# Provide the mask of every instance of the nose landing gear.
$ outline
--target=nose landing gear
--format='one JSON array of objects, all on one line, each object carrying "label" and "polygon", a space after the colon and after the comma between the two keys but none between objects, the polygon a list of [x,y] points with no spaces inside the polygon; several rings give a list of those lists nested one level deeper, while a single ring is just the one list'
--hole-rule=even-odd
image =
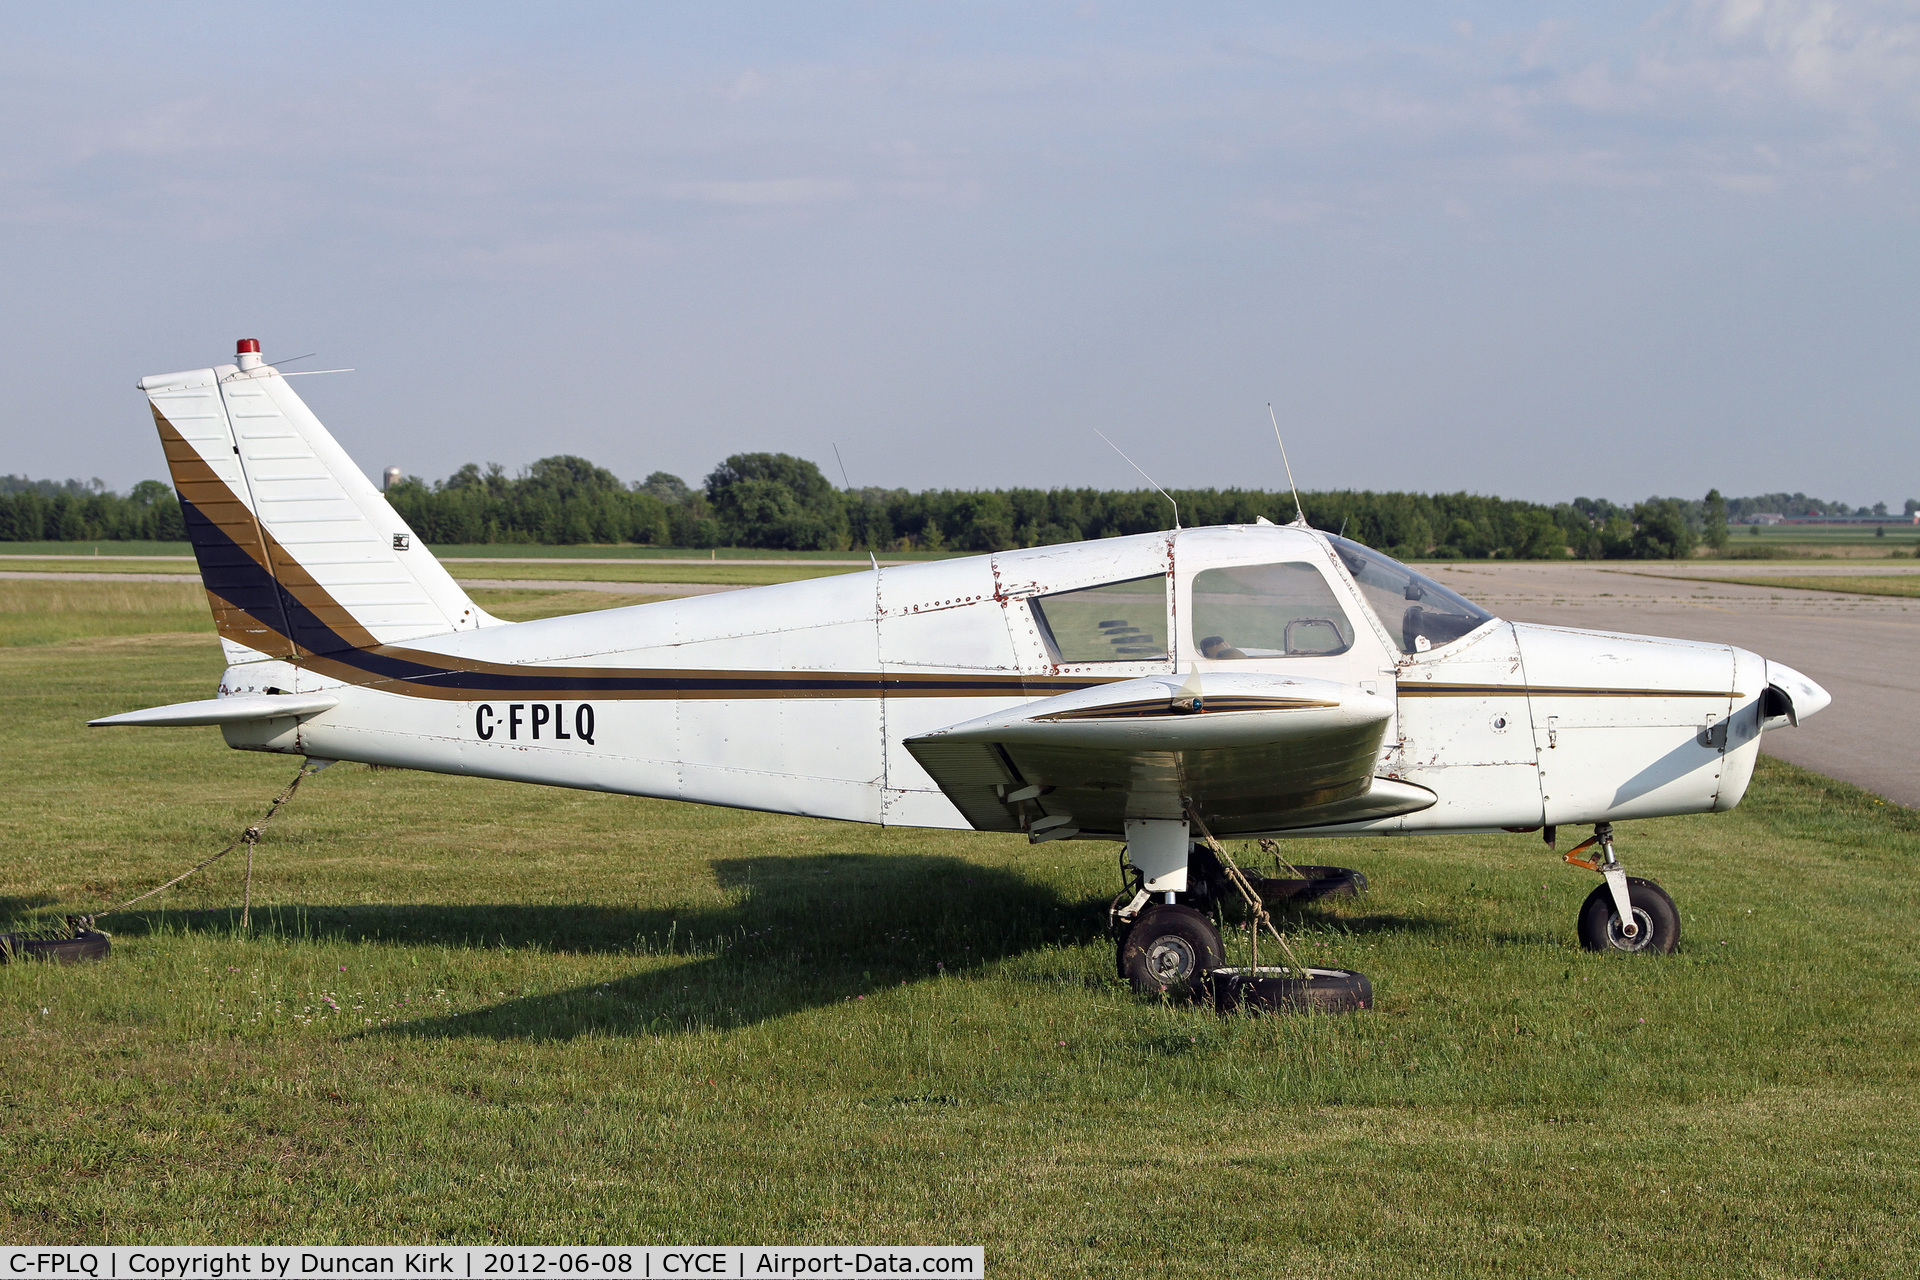
[{"label": "nose landing gear", "polygon": [[[1647,878],[1628,876],[1615,853],[1611,823],[1598,823],[1593,837],[1563,855],[1567,863],[1601,873],[1606,881],[1592,891],[1582,905],[1578,919],[1578,932],[1582,948],[1593,951],[1669,954],[1676,950],[1680,939],[1680,920],[1674,902],[1661,886]],[[1601,855],[1596,861],[1579,857],[1579,853],[1597,844]],[[1548,828],[1547,840],[1551,847],[1553,827]]]}]

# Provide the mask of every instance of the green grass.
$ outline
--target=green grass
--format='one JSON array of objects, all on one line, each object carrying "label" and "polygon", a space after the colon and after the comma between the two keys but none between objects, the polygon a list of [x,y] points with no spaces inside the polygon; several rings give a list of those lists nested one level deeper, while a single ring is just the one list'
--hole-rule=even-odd
[{"label": "green grass", "polygon": [[1804,590],[1906,597],[1920,596],[1920,574],[1867,576],[1849,574],[1810,576],[1774,575],[1749,577],[1688,575],[1688,580],[1709,581],[1768,588],[1783,587]]},{"label": "green grass", "polygon": [[10,573],[70,574],[75,573],[121,573],[166,574],[197,578],[200,572],[191,557],[186,560],[130,557],[121,558],[82,556],[53,559],[9,559],[0,554],[0,568]]},{"label": "green grass", "polygon": [[[1102,920],[1115,880],[1112,845],[864,827],[343,765],[312,778],[267,834],[256,863],[254,932],[236,929],[242,867],[220,862],[153,908],[111,918],[116,951],[99,966],[0,966],[0,1023],[11,1032],[0,1094],[9,1174],[0,1184],[0,1236],[15,1242],[527,1241],[982,1242],[995,1275],[1907,1275],[1920,1265],[1920,1063],[1919,817],[1852,788],[1767,760],[1738,812],[1623,826],[1622,855],[1675,894],[1686,925],[1682,953],[1663,959],[1587,956],[1573,945],[1573,913],[1595,878],[1560,866],[1533,836],[1293,843],[1290,857],[1363,867],[1374,891],[1286,918],[1312,955],[1369,972],[1379,1008],[1353,1017],[1223,1017],[1134,998],[1115,982]],[[226,751],[214,730],[84,730],[86,717],[209,694],[221,660],[206,629],[134,639],[97,634],[98,615],[12,595],[9,608],[40,608],[38,644],[0,649],[1,915],[30,925],[132,895],[225,843],[291,775],[293,760]]]},{"label": "green grass", "polygon": [[[795,551],[742,548],[696,549],[620,544],[590,544],[558,546],[495,543],[434,545],[432,553],[441,557],[577,559],[681,559],[704,562],[786,560],[865,561],[865,551]],[[18,556],[103,557],[192,556],[191,544],[184,542],[128,541],[54,542],[0,542],[0,560]],[[883,561],[902,561],[949,558],[965,552],[886,552]]]},{"label": "green grass", "polygon": [[509,588],[476,588],[469,593],[476,603],[493,615],[509,621],[522,621],[648,603],[669,598],[661,595],[635,594],[618,594],[595,591],[565,591]]},{"label": "green grass", "polygon": [[[1752,526],[1736,525],[1730,531],[1728,555],[1734,558],[1853,558],[1857,556],[1911,556],[1920,544],[1920,530],[1912,526],[1808,526],[1796,525]],[[1885,528],[1884,536],[1876,534],[1875,528]]]},{"label": "green grass", "polygon": [[0,542],[0,558],[29,555],[127,557],[166,556],[189,556],[193,554],[191,544],[184,541],[104,540],[95,542],[69,541]]},{"label": "green grass", "polygon": [[211,644],[212,625],[205,592],[196,578],[175,583],[0,580],[0,648],[47,645],[84,638],[96,644],[166,633],[205,632]]}]

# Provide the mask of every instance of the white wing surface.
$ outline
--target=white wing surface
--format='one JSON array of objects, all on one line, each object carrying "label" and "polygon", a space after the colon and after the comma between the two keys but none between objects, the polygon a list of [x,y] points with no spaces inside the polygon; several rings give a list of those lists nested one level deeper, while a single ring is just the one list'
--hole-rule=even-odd
[{"label": "white wing surface", "polygon": [[907,740],[905,745],[976,829],[1027,831],[1037,839],[1079,835],[1119,838],[1126,819],[1180,819],[1191,804],[1216,834],[1243,835],[1391,816],[1427,808],[1436,798],[1426,789],[1374,776],[1383,734],[1394,709],[1388,700],[1354,687],[1321,680],[1218,673],[1204,677],[1159,676],[1123,681],[1057,696]]}]

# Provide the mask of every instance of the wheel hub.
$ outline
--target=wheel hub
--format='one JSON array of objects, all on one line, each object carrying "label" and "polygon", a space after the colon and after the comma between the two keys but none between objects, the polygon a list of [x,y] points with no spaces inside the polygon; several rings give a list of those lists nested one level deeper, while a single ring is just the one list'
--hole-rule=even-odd
[{"label": "wheel hub", "polygon": [[1188,942],[1177,935],[1164,935],[1155,939],[1147,950],[1146,959],[1147,967],[1154,979],[1164,985],[1171,986],[1191,978],[1197,966],[1196,954]]},{"label": "wheel hub", "polygon": [[1650,946],[1653,941],[1653,920],[1648,912],[1637,906],[1631,911],[1637,931],[1629,938],[1617,913],[1609,915],[1607,926],[1608,943],[1611,948],[1629,952],[1638,952]]}]

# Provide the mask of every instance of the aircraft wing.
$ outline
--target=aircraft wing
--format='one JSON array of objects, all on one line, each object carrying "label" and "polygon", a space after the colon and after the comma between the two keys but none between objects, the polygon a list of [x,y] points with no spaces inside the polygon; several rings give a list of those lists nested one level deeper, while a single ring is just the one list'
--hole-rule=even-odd
[{"label": "aircraft wing", "polygon": [[1117,682],[1048,698],[907,740],[905,746],[977,830],[1027,831],[1036,840],[1083,834],[1121,838],[1126,818],[1182,819],[1189,799],[1215,835],[1243,835],[1388,817],[1428,808],[1437,798],[1424,788],[1374,776],[1393,702],[1372,692],[1328,681],[1250,673],[1211,673],[1203,677],[1168,675]]}]

